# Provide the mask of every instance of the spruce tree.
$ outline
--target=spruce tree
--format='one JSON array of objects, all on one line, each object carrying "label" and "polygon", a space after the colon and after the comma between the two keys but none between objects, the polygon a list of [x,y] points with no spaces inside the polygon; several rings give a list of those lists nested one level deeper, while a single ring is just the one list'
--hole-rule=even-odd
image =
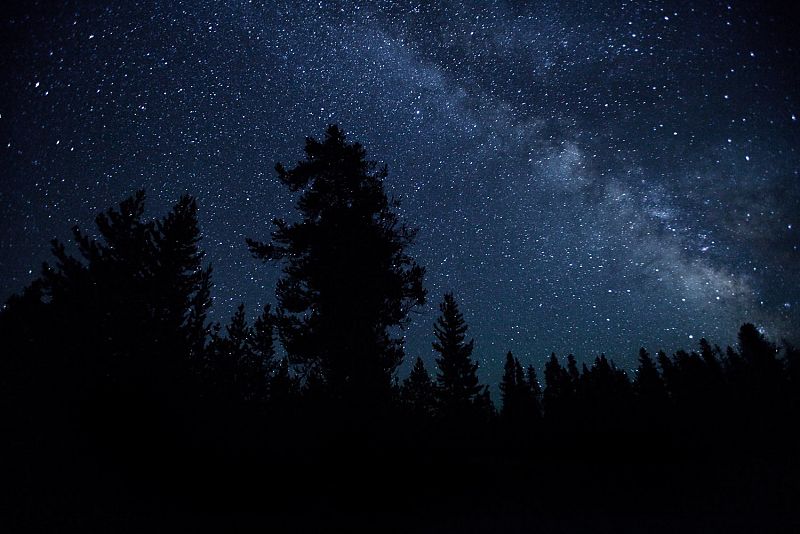
[{"label": "spruce tree", "polygon": [[452,293],[446,293],[439,307],[441,313],[434,326],[435,341],[432,346],[439,355],[436,359],[438,370],[436,378],[437,386],[436,390],[438,407],[443,415],[459,416],[473,411],[474,406],[482,390],[477,377],[478,364],[473,361],[471,357],[475,340],[466,341],[467,326]]},{"label": "spruce tree", "polygon": [[665,402],[667,397],[666,388],[663,381],[653,360],[645,348],[641,347],[639,351],[638,361],[639,363],[636,375],[635,389],[641,402],[650,406],[654,403],[660,403]]},{"label": "spruce tree", "polygon": [[555,353],[551,353],[550,357],[545,365],[544,371],[545,383],[545,388],[543,396],[543,400],[545,416],[550,420],[560,424],[565,423],[564,419],[572,402],[572,386],[570,376],[557,359]]},{"label": "spruce tree", "polygon": [[518,395],[519,385],[517,379],[516,360],[510,350],[506,356],[504,367],[504,371],[499,388],[501,392],[501,416],[508,418],[518,410]]},{"label": "spruce tree", "polygon": [[529,365],[527,369],[526,383],[528,392],[527,402],[529,403],[529,412],[533,419],[540,419],[542,416],[542,410],[541,401],[542,393],[535,368],[533,365]]},{"label": "spruce tree", "polygon": [[527,383],[524,370],[518,359],[514,357],[510,350],[506,356],[506,360],[504,366],[504,373],[500,383],[501,399],[502,403],[501,408],[501,415],[508,420],[512,420],[516,421],[529,416],[531,392]]},{"label": "spruce tree", "polygon": [[400,202],[388,200],[383,183],[388,170],[367,159],[361,144],[347,142],[343,132],[337,126],[330,126],[322,142],[307,137],[305,148],[306,158],[291,169],[276,165],[277,177],[293,193],[301,192],[297,207],[300,220],[292,224],[277,218],[270,243],[247,241],[253,255],[266,261],[283,260],[283,276],[277,286],[279,334],[291,362],[315,368],[330,396],[357,399],[364,406],[378,398],[390,397],[392,375],[403,357],[403,340],[393,333],[395,327],[404,325],[411,307],[425,302],[425,291],[422,285],[424,270],[406,252],[414,240],[417,231],[401,223],[395,211]]},{"label": "spruce tree", "polygon": [[401,399],[404,405],[413,416],[420,417],[427,417],[433,414],[435,397],[434,396],[434,383],[427,370],[422,359],[418,357],[412,370],[408,377],[403,381],[401,391]]},{"label": "spruce tree", "polygon": [[166,386],[173,385],[177,375],[187,372],[190,358],[204,343],[206,314],[210,306],[210,268],[203,269],[204,254],[198,245],[201,237],[197,216],[197,204],[191,196],[184,195],[164,218],[144,221],[145,194],[140,191],[120,203],[119,208],[113,208],[95,217],[99,238],[92,237],[76,227],[73,232],[80,258],[71,257],[62,243],[53,241],[53,253],[57,261],[55,265],[45,264],[40,282],[44,297],[61,317],[60,323],[72,333],[83,331],[72,346],[82,359],[98,358],[88,366],[105,380],[113,380],[117,377],[160,377]]},{"label": "spruce tree", "polygon": [[250,364],[254,372],[254,382],[250,385],[255,397],[263,400],[267,397],[276,369],[274,339],[274,319],[270,305],[264,305],[261,315],[257,317],[253,324],[252,335],[250,342],[250,353],[252,360]]},{"label": "spruce tree", "polygon": [[252,328],[247,323],[244,305],[240,303],[226,328],[226,335],[220,345],[220,352],[217,357],[218,366],[217,371],[221,375],[223,394],[232,400],[237,399],[251,400],[253,391],[252,387],[255,382],[258,371],[254,364],[251,351]]}]

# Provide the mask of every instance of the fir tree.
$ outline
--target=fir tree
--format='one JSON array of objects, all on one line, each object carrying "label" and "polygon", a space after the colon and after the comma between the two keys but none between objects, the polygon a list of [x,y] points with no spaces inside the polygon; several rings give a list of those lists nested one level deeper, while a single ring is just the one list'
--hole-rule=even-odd
[{"label": "fir tree", "polygon": [[438,370],[436,378],[437,386],[436,390],[438,406],[443,414],[457,416],[471,411],[482,391],[477,375],[478,366],[471,358],[475,340],[466,341],[467,326],[452,293],[446,293],[440,307],[440,314],[434,326],[434,333],[436,340],[433,344],[433,348],[440,355],[436,359]]},{"label": "fir tree", "polygon": [[527,379],[526,381],[528,392],[529,413],[533,419],[540,419],[542,416],[542,410],[541,401],[542,393],[535,368],[533,365],[529,365],[527,369]]},{"label": "fir tree", "polygon": [[569,410],[572,394],[572,386],[570,377],[568,373],[559,362],[554,352],[551,355],[544,367],[545,387],[543,398],[545,416],[552,421],[556,421],[563,420]]},{"label": "fir tree", "polygon": [[524,369],[518,359],[514,357],[510,350],[506,356],[506,360],[504,366],[504,373],[501,380],[500,386],[502,406],[501,407],[501,415],[508,420],[519,420],[529,415],[530,403],[529,398],[531,394],[525,375]]},{"label": "fir tree", "polygon": [[499,388],[501,392],[501,415],[508,418],[518,409],[518,395],[519,385],[517,380],[516,363],[518,363],[510,350],[506,356],[504,367],[504,371]]},{"label": "fir tree", "polygon": [[667,397],[666,389],[663,381],[653,360],[645,348],[641,347],[639,351],[638,361],[639,363],[636,375],[635,389],[641,402],[652,407],[652,405],[665,402]]},{"label": "fir tree", "polygon": [[434,383],[427,370],[422,359],[418,357],[412,370],[408,377],[403,381],[401,389],[401,399],[404,405],[412,415],[419,417],[427,417],[433,414],[435,395],[435,390]]}]

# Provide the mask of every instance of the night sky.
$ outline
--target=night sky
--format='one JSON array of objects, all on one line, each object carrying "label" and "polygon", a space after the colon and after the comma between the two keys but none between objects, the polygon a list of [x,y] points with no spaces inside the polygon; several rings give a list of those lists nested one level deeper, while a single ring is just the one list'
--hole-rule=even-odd
[{"label": "night sky", "polygon": [[443,291],[454,290],[472,330],[482,380],[497,382],[506,350],[539,367],[550,352],[573,352],[583,362],[604,351],[625,368],[634,366],[637,347],[674,349],[694,347],[702,335],[722,345],[733,342],[740,322],[751,320],[772,337],[791,336],[800,326],[800,80],[796,13],[755,1],[719,2],[488,1],[440,2],[292,2],[226,1],[112,2],[21,2],[25,7],[5,8],[0,27],[0,298],[5,299],[31,281],[48,255],[50,238],[69,239],[72,224],[90,229],[95,215],[141,187],[148,191],[148,214],[159,217],[186,191],[199,197],[205,250],[215,269],[215,320],[225,320],[241,300],[253,316],[264,302],[272,302],[279,270],[249,257],[244,237],[267,240],[274,216],[291,216],[294,198],[277,182],[273,168],[278,160],[290,165],[301,158],[304,136],[321,137],[327,124],[337,123],[375,159],[389,165],[388,190],[403,200],[402,217],[421,231],[412,253],[427,269],[428,305],[414,313],[407,334],[407,361],[420,354],[432,364],[432,326]]}]

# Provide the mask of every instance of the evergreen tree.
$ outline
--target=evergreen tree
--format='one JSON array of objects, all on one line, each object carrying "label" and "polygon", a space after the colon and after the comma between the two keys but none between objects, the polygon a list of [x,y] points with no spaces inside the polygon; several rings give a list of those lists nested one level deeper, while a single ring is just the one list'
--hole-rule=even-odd
[{"label": "evergreen tree", "polygon": [[672,361],[663,350],[659,350],[657,354],[657,359],[666,388],[671,398],[675,396],[676,376],[676,369]]},{"label": "evergreen tree", "polygon": [[274,339],[274,317],[271,312],[271,305],[265,305],[260,316],[254,321],[250,343],[250,353],[252,360],[249,365],[252,369],[252,380],[250,388],[255,398],[264,399],[268,396],[271,383],[276,369]]},{"label": "evergreen tree", "polygon": [[277,285],[279,334],[291,361],[310,367],[316,367],[329,392],[335,396],[359,397],[362,404],[390,396],[391,378],[403,355],[402,339],[392,335],[392,328],[405,324],[409,310],[426,299],[422,283],[424,271],[406,252],[417,232],[401,223],[394,211],[400,203],[387,199],[383,183],[388,171],[365,159],[365,151],[359,143],[346,143],[344,133],[336,126],[330,126],[322,143],[307,137],[305,148],[306,158],[291,169],[276,165],[279,180],[293,192],[303,191],[296,206],[302,218],[294,224],[277,218],[270,243],[247,240],[252,253],[263,260],[284,260],[284,276]]},{"label": "evergreen tree", "polygon": [[412,415],[419,417],[427,417],[433,414],[435,395],[435,388],[434,383],[427,370],[422,359],[418,357],[412,370],[408,377],[403,381],[401,391],[401,399],[404,405]]},{"label": "evergreen tree", "polygon": [[112,382],[117,379],[162,381],[160,388],[165,392],[176,387],[175,380],[188,371],[190,358],[205,341],[205,317],[210,304],[210,270],[202,267],[204,253],[198,248],[201,235],[198,224],[196,201],[188,195],[183,196],[163,219],[143,221],[145,194],[141,191],[120,203],[119,209],[110,209],[95,218],[100,237],[96,239],[74,227],[73,231],[80,259],[67,255],[65,245],[53,241],[53,253],[57,261],[54,267],[45,263],[41,280],[44,298],[61,317],[61,325],[69,332],[83,331],[72,346],[99,380]]},{"label": "evergreen tree", "polygon": [[577,364],[576,360],[573,354],[568,354],[567,359],[567,373],[570,379],[572,384],[572,388],[577,391],[578,386],[580,379],[580,372],[578,371]]},{"label": "evergreen tree", "polygon": [[800,414],[800,350],[789,341],[783,340],[783,350],[785,363],[789,406],[794,417]]},{"label": "evergreen tree", "polygon": [[476,414],[479,420],[485,423],[491,421],[496,415],[496,410],[492,400],[488,385],[484,385],[479,393],[475,398],[474,405]]},{"label": "evergreen tree", "polygon": [[773,418],[782,407],[779,405],[786,389],[785,375],[782,361],[778,359],[778,349],[776,345],[768,340],[753,324],[746,323],[741,326],[738,334],[739,348],[744,374],[740,378],[737,393],[745,403],[749,418],[754,422],[762,424]]},{"label": "evergreen tree", "polygon": [[619,429],[626,425],[628,413],[632,403],[630,383],[625,372],[619,368],[602,353],[594,362],[590,369],[582,377],[582,383],[584,395],[581,413],[588,424],[598,430]]},{"label": "evergreen tree", "polygon": [[89,233],[73,227],[76,255],[69,254],[65,245],[58,241],[51,242],[54,262],[43,265],[42,274],[25,293],[25,324],[39,328],[35,333],[26,327],[13,335],[21,343],[13,348],[16,357],[24,353],[26,361],[19,370],[21,375],[36,376],[29,393],[42,405],[49,404],[49,416],[63,427],[79,415],[84,425],[93,425],[107,436],[116,435],[119,443],[160,433],[161,439],[171,433],[176,415],[190,410],[194,391],[189,389],[193,372],[191,360],[205,343],[205,316],[209,306],[210,270],[202,268],[204,254],[199,247],[200,235],[196,202],[186,195],[162,219],[144,219],[145,194],[141,191],[95,217],[97,232]]},{"label": "evergreen tree", "polygon": [[510,350],[506,356],[504,367],[504,371],[499,388],[501,392],[501,415],[507,418],[518,410],[519,395],[518,394],[519,388],[516,366],[517,362]]},{"label": "evergreen tree", "polygon": [[545,416],[550,420],[560,424],[565,423],[564,419],[567,415],[570,406],[572,402],[572,385],[570,377],[568,373],[563,367],[558,360],[554,352],[553,352],[545,365],[544,371],[545,381],[545,388],[543,396],[543,400]]},{"label": "evergreen tree", "polygon": [[190,361],[194,371],[198,376],[202,371],[203,365],[205,365],[206,349],[211,331],[211,325],[207,323],[208,313],[212,305],[211,296],[212,281],[211,283],[212,268],[209,266],[202,270],[198,279],[196,290],[190,299],[189,308],[186,324],[186,338]]},{"label": "evergreen tree", "polygon": [[440,354],[436,359],[438,370],[436,378],[437,386],[436,390],[438,407],[444,415],[458,416],[471,411],[482,391],[477,375],[478,366],[471,358],[475,340],[465,341],[467,326],[452,293],[446,293],[440,307],[441,314],[434,325],[434,333],[436,340],[433,344],[433,349]]},{"label": "evergreen tree", "polygon": [[713,383],[717,384],[721,382],[722,378],[722,366],[719,357],[721,351],[718,346],[712,347],[708,341],[704,338],[701,338],[699,342],[701,352],[700,354],[702,359],[706,366],[708,376]]},{"label": "evergreen tree", "polygon": [[645,348],[641,347],[639,351],[638,361],[639,363],[636,374],[635,389],[641,403],[645,405],[649,408],[662,404],[666,402],[667,396],[666,388],[663,381],[653,360]]},{"label": "evergreen tree", "polygon": [[269,381],[269,401],[273,409],[279,412],[286,409],[292,402],[297,400],[299,387],[296,378],[290,373],[289,364],[286,358],[282,358],[274,366]]},{"label": "evergreen tree", "polygon": [[254,380],[255,370],[252,366],[250,347],[252,336],[252,328],[247,324],[244,304],[239,304],[229,323],[225,328],[226,334],[223,338],[218,338],[214,344],[214,367],[212,371],[215,375],[217,386],[221,395],[228,400],[249,399],[252,392],[249,387]]},{"label": "evergreen tree", "polygon": [[[205,254],[198,247],[201,237],[197,217],[197,204],[195,198],[184,194],[167,216],[157,221],[153,233],[153,244],[156,251],[153,290],[148,297],[155,306],[155,319],[161,328],[160,334],[168,337],[180,333],[179,339],[173,341],[174,348],[178,350],[185,349],[180,344],[186,341],[189,334],[186,330],[193,327],[192,322],[197,320],[195,314],[204,316],[210,305],[205,295],[210,276],[210,270],[204,270],[202,265]],[[199,304],[199,308],[191,309]]]},{"label": "evergreen tree", "polygon": [[524,369],[518,359],[514,357],[510,350],[506,356],[506,360],[504,366],[504,373],[500,385],[502,406],[501,404],[501,414],[505,419],[517,421],[530,416],[529,412],[531,407],[530,398],[532,393],[526,380]]},{"label": "evergreen tree", "polygon": [[534,365],[529,365],[527,369],[527,386],[529,394],[528,398],[529,406],[529,412],[534,419],[540,419],[542,416],[542,411],[541,400],[542,394],[541,389],[535,369]]}]

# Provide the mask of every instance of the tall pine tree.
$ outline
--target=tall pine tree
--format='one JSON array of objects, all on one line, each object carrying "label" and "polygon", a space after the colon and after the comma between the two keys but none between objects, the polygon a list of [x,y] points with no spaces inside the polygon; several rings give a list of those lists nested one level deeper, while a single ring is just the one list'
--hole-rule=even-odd
[{"label": "tall pine tree", "polygon": [[471,357],[475,340],[466,341],[467,326],[452,293],[446,293],[440,307],[440,314],[434,326],[434,333],[436,340],[433,344],[433,348],[440,355],[435,359],[439,370],[436,377],[437,385],[437,403],[442,415],[458,417],[473,411],[482,391],[477,375],[478,364],[473,361]]},{"label": "tall pine tree", "polygon": [[403,381],[401,391],[401,399],[406,409],[415,417],[428,417],[433,414],[434,406],[434,383],[429,374],[421,358],[418,357],[412,370],[408,377]]},{"label": "tall pine tree", "polygon": [[395,211],[400,202],[388,200],[383,184],[388,170],[365,158],[365,149],[359,144],[346,142],[344,133],[337,126],[330,126],[322,142],[307,137],[305,148],[306,159],[289,170],[277,164],[278,179],[292,192],[301,192],[297,207],[301,219],[293,224],[276,218],[271,242],[247,241],[254,256],[267,261],[282,260],[284,276],[277,285],[279,335],[292,362],[315,368],[330,395],[358,399],[364,405],[379,397],[390,396],[392,375],[403,357],[403,339],[393,334],[394,327],[405,325],[408,313],[413,306],[424,303],[425,293],[422,284],[424,270],[406,252],[414,240],[417,231],[401,223]]}]

